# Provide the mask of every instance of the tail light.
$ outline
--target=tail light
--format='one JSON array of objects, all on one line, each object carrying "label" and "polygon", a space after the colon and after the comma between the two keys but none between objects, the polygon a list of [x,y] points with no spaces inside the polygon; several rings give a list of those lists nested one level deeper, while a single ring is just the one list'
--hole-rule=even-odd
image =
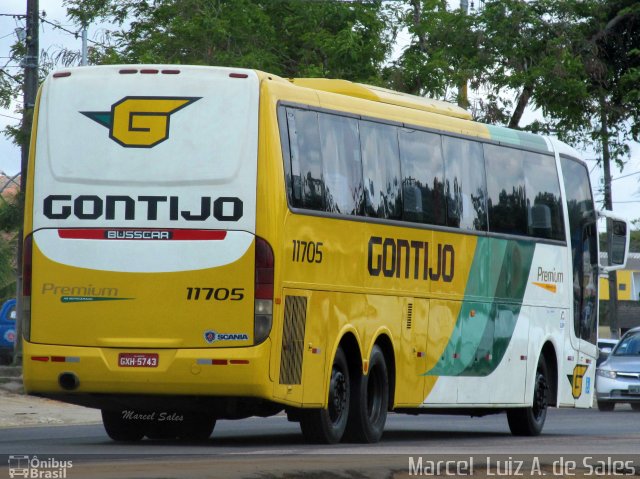
[{"label": "tail light", "polygon": [[273,251],[269,243],[260,237],[256,237],[255,246],[255,288],[254,311],[254,344],[262,343],[269,336],[272,326],[273,303],[274,287],[274,256]]},{"label": "tail light", "polygon": [[32,245],[33,239],[32,235],[28,235],[25,239],[23,245],[23,263],[22,294],[22,313],[21,318],[22,336],[26,341],[30,341],[31,323],[31,301],[32,279]]}]

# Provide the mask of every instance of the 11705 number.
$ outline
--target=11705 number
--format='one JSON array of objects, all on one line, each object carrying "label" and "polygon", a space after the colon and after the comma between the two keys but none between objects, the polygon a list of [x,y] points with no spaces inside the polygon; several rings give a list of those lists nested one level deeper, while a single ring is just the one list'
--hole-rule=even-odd
[{"label": "11705 number", "polygon": [[244,297],[244,288],[230,288],[194,287],[187,287],[187,300],[195,300],[236,301],[242,300]]},{"label": "11705 number", "polygon": [[318,242],[297,240],[293,240],[293,246],[292,261],[295,262],[321,263],[323,259],[323,254],[322,250],[323,242]]}]

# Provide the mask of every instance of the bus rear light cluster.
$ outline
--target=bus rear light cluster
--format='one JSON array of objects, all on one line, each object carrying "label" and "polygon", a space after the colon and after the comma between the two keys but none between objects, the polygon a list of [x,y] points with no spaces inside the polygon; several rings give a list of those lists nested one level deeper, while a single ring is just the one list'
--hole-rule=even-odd
[{"label": "bus rear light cluster", "polygon": [[254,344],[262,343],[269,336],[272,326],[274,286],[274,256],[273,251],[269,243],[260,237],[256,237],[255,244],[255,289],[254,312]]},{"label": "bus rear light cluster", "polygon": [[130,68],[126,69],[120,69],[118,73],[123,74],[138,74],[136,73],[145,74],[159,74],[157,73],[165,74],[169,74],[173,75],[176,74],[180,74],[180,69],[161,69],[163,70],[147,68],[149,69],[139,69],[141,70]]},{"label": "bus rear light cluster", "polygon": [[23,267],[22,290],[22,300],[21,304],[22,308],[22,315],[21,319],[22,331],[22,335],[26,341],[30,341],[31,325],[31,303],[32,281],[32,260],[33,236],[29,234],[25,239],[23,245]]},{"label": "bus rear light cluster", "polygon": [[249,364],[249,360],[239,359],[198,359],[197,362],[198,365],[244,365]]},{"label": "bus rear light cluster", "polygon": [[31,356],[31,360],[41,362],[49,362],[49,361],[57,363],[75,363],[80,362],[80,357],[55,356]]}]

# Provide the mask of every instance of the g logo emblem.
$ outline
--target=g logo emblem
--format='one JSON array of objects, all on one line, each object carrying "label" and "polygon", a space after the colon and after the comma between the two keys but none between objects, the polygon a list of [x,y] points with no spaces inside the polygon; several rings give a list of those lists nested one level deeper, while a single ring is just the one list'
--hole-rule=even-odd
[{"label": "g logo emblem", "polygon": [[126,97],[113,104],[110,112],[79,112],[109,129],[109,137],[124,147],[143,148],[151,148],[169,138],[170,115],[200,99],[200,97]]},{"label": "g logo emblem", "polygon": [[583,379],[588,367],[587,365],[583,365],[577,364],[574,369],[572,381],[572,392],[574,399],[578,399],[582,393],[583,383]]}]

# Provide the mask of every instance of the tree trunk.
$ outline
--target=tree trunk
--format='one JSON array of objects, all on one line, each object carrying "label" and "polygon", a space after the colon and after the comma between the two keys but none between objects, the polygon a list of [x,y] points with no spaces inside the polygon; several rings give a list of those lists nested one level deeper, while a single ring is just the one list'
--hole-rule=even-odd
[{"label": "tree trunk", "polygon": [[516,106],[512,115],[509,122],[508,127],[514,129],[519,129],[519,124],[522,117],[525,109],[533,92],[533,87],[530,85],[526,85],[519,96]]}]

